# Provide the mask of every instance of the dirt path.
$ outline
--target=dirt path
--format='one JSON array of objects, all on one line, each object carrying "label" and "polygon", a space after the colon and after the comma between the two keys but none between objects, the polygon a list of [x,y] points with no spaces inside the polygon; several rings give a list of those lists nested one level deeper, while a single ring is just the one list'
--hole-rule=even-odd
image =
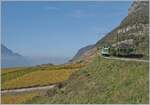
[{"label": "dirt path", "polygon": [[109,59],[120,60],[129,61],[133,61],[142,62],[149,63],[149,60],[143,60],[130,58],[123,58],[111,57],[105,57],[103,58]]},{"label": "dirt path", "polygon": [[50,89],[55,87],[57,85],[51,85],[49,86],[42,86],[38,87],[26,88],[17,89],[5,90],[1,91],[1,94],[8,93],[14,93],[23,92],[27,92],[35,90],[45,90]]}]

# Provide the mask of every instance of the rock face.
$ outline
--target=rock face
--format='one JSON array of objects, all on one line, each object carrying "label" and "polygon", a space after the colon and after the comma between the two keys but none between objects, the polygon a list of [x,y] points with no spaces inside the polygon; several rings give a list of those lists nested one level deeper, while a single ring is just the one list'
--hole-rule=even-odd
[{"label": "rock face", "polygon": [[[128,40],[133,40],[133,44],[136,49],[136,52],[142,54],[148,58],[149,54],[149,2],[147,1],[134,1],[130,7],[128,11],[128,16],[124,18],[118,27],[117,27],[106,35],[101,39],[91,48],[86,51],[87,52],[80,53],[80,57],[77,58],[89,58],[88,57],[89,55],[93,56],[97,54],[98,48],[102,48],[105,45],[109,45],[116,44],[116,43]],[[118,39],[117,41],[117,37],[118,35]],[[82,59],[84,60],[86,59]]]},{"label": "rock face", "polygon": [[143,1],[138,0],[134,1],[134,2],[128,10],[128,14],[130,14],[134,13],[138,11],[144,7],[147,6],[147,1]]},{"label": "rock face", "polygon": [[[117,42],[123,41],[126,40],[133,39],[133,44],[137,51],[137,53],[141,53],[148,56],[149,42],[149,2],[147,1],[134,1],[130,8],[132,8],[133,9],[129,9],[129,15],[123,19],[119,26],[109,33],[106,36],[96,43],[97,44],[95,45],[100,47],[106,44],[113,44]],[[118,41],[117,40],[117,34],[118,36]]]}]

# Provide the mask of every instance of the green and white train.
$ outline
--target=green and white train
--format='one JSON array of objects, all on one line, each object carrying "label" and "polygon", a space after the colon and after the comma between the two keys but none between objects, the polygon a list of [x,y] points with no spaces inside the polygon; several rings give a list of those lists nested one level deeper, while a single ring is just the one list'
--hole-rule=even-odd
[{"label": "green and white train", "polygon": [[131,47],[126,47],[128,46],[124,47],[115,47],[107,46],[106,48],[106,46],[101,49],[101,54],[105,56],[130,56],[134,54],[135,54],[135,48]]}]

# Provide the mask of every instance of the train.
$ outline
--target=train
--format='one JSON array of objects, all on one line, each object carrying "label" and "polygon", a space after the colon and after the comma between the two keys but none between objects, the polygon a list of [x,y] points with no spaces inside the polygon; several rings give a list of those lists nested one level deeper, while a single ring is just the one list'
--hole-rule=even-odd
[{"label": "train", "polygon": [[128,45],[126,46],[120,46],[116,47],[110,46],[104,46],[101,50],[101,54],[104,56],[131,56],[135,54],[136,49],[133,47],[129,47]]}]

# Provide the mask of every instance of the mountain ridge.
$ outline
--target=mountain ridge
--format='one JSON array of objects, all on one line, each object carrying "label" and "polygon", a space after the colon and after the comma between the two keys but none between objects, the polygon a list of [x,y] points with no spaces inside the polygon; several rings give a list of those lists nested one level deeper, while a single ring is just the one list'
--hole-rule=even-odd
[{"label": "mountain ridge", "polygon": [[1,44],[1,53],[4,55],[10,55],[21,56],[23,56],[17,53],[14,53],[12,50],[8,49],[5,45]]},{"label": "mountain ridge", "polygon": [[[133,1],[133,2],[129,8],[128,11],[128,16],[125,17],[120,23],[120,24],[107,34],[93,45],[93,47],[89,49],[82,53],[81,52],[79,57],[78,55],[78,59],[72,59],[74,60],[70,61],[74,63],[80,61],[82,58],[82,61],[90,61],[86,59],[90,58],[89,57],[89,55],[93,56],[93,57],[97,54],[99,50],[97,50],[101,48],[105,45],[111,45],[116,43],[117,41],[117,33],[119,36],[119,41],[125,41],[123,40],[133,39],[134,41],[134,45],[137,51],[135,52],[137,53],[141,53],[145,56],[147,56],[144,58],[148,58],[149,54],[149,39],[148,41],[149,37],[148,29],[149,25],[149,2],[147,1],[140,1],[136,0],[138,1]],[[81,48],[77,53],[76,55],[83,49]],[[85,46],[84,48],[86,48]]]},{"label": "mountain ridge", "polygon": [[25,57],[18,53],[14,52],[10,49],[8,49],[5,45],[1,44],[1,62],[2,60],[1,65],[2,68],[9,67],[19,67],[28,66],[29,64],[29,63],[26,58],[27,57]]},{"label": "mountain ridge", "polygon": [[34,57],[24,56],[20,54],[13,51],[5,46],[6,45],[1,44],[1,54],[2,58],[1,59],[2,61],[1,66],[2,68],[13,67],[19,67],[30,66],[34,66],[39,65],[52,63],[53,64],[62,64],[67,62],[70,58],[68,57],[38,57],[40,56]]}]

